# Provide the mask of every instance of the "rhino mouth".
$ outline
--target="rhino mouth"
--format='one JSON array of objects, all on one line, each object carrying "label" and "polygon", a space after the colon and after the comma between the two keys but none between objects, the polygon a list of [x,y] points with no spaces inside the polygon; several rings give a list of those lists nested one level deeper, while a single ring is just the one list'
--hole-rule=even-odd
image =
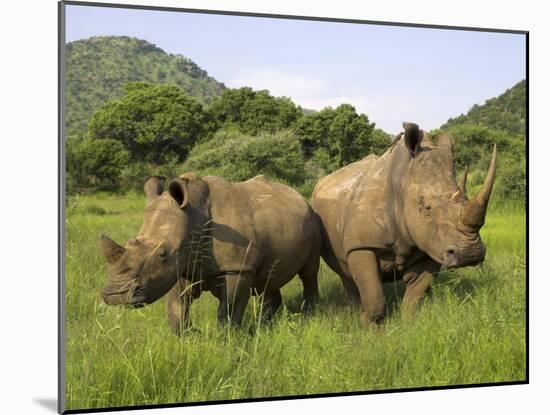
[{"label": "rhino mouth", "polygon": [[449,269],[462,267],[469,266],[474,266],[484,262],[486,250],[484,244],[480,244],[470,249],[457,250],[456,248],[452,247],[446,250],[442,264]]},{"label": "rhino mouth", "polygon": [[130,302],[129,302],[125,305],[130,308],[141,308],[145,306],[146,304],[146,298],[143,287],[139,287],[134,290]]},{"label": "rhino mouth", "polygon": [[121,290],[105,291],[102,294],[103,299],[106,304],[111,305],[122,305],[126,306],[130,308],[140,308],[146,305],[146,298],[145,293],[142,287],[138,287],[134,288],[129,288]]}]

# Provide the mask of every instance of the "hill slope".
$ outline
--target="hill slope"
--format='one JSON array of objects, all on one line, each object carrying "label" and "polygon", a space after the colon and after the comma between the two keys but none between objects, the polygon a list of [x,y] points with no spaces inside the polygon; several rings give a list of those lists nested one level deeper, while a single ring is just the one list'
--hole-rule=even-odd
[{"label": "hill slope", "polygon": [[86,129],[89,118],[96,109],[107,101],[121,95],[123,85],[128,82],[141,81],[153,83],[169,83],[177,85],[202,102],[208,102],[225,88],[224,84],[215,80],[191,60],[181,55],[168,54],[161,49],[144,40],[122,36],[110,36],[108,37],[94,37],[69,43],[66,47],[66,101],[67,105],[66,120],[67,134],[69,135]]},{"label": "hill slope", "polygon": [[526,110],[526,81],[522,80],[499,96],[488,100],[482,105],[474,105],[467,113],[454,118],[449,119],[441,128],[443,129],[465,124],[478,124],[504,131],[512,135],[520,135],[525,136]]}]

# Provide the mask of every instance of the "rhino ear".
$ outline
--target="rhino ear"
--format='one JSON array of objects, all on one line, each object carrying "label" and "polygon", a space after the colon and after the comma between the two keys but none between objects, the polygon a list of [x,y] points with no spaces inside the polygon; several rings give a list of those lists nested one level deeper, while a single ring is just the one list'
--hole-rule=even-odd
[{"label": "rhino ear", "polygon": [[184,178],[179,178],[171,180],[168,186],[168,191],[171,196],[178,204],[181,209],[185,208],[188,204],[189,200],[188,179]]},{"label": "rhino ear", "polygon": [[162,194],[164,185],[165,178],[161,176],[150,176],[145,180],[144,187],[144,191],[148,199],[149,198],[154,197]]},{"label": "rhino ear", "polygon": [[403,127],[405,131],[404,134],[404,142],[411,155],[414,157],[420,148],[420,144],[424,136],[424,131],[419,129],[418,125],[414,123],[404,122]]}]

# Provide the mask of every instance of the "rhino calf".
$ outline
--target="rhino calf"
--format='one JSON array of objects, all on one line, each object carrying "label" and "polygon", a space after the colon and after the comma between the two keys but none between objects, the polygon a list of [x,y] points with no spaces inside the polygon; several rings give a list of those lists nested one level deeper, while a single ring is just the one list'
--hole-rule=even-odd
[{"label": "rhino calf", "polygon": [[209,291],[219,300],[218,321],[240,325],[250,295],[261,294],[263,303],[262,315],[270,319],[282,302],[280,289],[298,273],[303,283],[304,310],[311,309],[318,295],[317,273],[319,268],[321,239],[319,225],[315,214],[301,195],[292,189],[261,176],[239,183],[231,183],[221,178],[211,176],[199,177],[193,173],[187,173],[168,183],[168,191],[163,190],[163,178],[150,176],[144,187],[147,198],[144,221],[138,236],[121,246],[104,235],[100,239],[108,270],[108,278],[101,294],[106,304],[140,306],[151,303],[168,293],[167,309],[170,326],[178,335],[190,327],[189,308],[192,301],[204,291]]},{"label": "rhino calf", "polygon": [[466,173],[459,186],[455,179],[451,139],[443,134],[435,145],[416,124],[404,123],[404,133],[399,134],[391,147],[380,157],[372,155],[338,170],[320,180],[316,186],[312,198],[312,207],[321,218],[323,239],[322,256],[330,267],[338,274],[351,297],[361,302],[363,307],[362,323],[380,322],[386,309],[382,283],[403,279],[407,285],[402,305],[406,314],[412,312],[442,265],[449,268],[479,264],[484,260],[486,249],[479,236],[479,231],[483,224],[496,173],[496,145],[493,149],[489,170],[482,188],[472,200],[468,200],[466,194]]}]

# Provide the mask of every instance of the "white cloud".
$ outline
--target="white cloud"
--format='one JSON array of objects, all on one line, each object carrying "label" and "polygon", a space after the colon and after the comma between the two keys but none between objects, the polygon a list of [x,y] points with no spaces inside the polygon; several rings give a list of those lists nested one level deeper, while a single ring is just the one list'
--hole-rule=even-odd
[{"label": "white cloud", "polygon": [[322,80],[297,74],[284,72],[268,69],[264,69],[251,73],[247,74],[231,80],[227,82],[228,86],[236,88],[245,86],[249,86],[255,89],[268,89],[273,96],[285,96],[289,97],[296,103],[305,108],[319,110],[329,106],[336,107],[343,103],[348,103],[354,106],[357,111],[373,116],[384,108],[366,96],[362,95],[342,95],[334,94],[334,87],[328,83]]},{"label": "white cloud", "polygon": [[326,89],[325,83],[319,79],[310,78],[300,75],[287,73],[271,70],[259,70],[259,71],[231,80],[227,83],[230,87],[237,87],[249,86],[255,89],[268,89],[273,96],[286,96],[297,100],[304,98],[316,96],[323,93]]}]

